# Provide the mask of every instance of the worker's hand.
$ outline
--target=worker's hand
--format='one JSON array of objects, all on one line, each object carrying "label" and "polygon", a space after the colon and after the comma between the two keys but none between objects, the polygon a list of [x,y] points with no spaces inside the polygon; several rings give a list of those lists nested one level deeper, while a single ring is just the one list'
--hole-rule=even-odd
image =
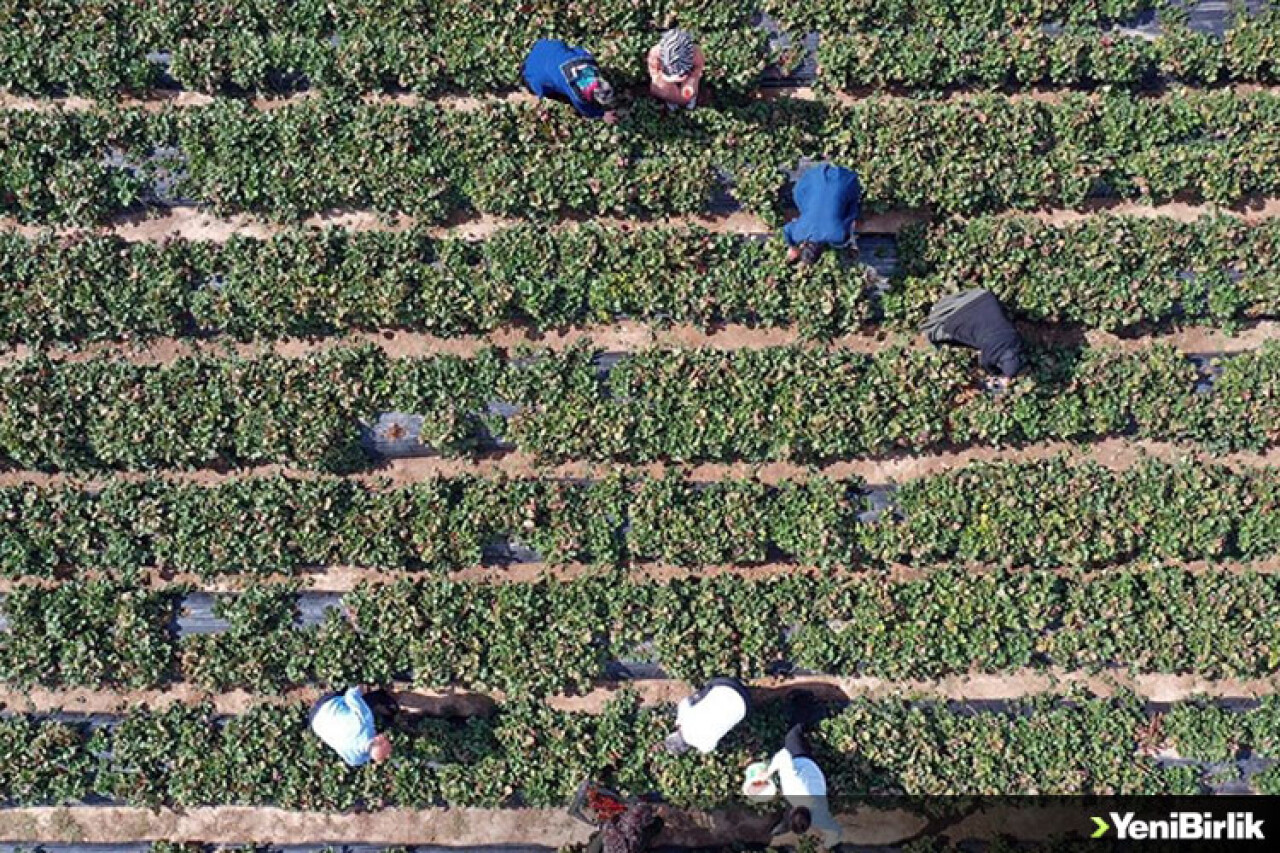
[{"label": "worker's hand", "polygon": [[681,95],[687,105],[697,97],[698,90],[696,85],[690,84],[685,84],[681,90]]},{"label": "worker's hand", "polygon": [[612,125],[617,123],[619,118],[616,110],[609,110],[604,113],[603,117],[603,121],[608,124]]},{"label": "worker's hand", "polygon": [[788,248],[786,258],[788,262],[796,262],[800,257],[800,248],[793,246]]}]

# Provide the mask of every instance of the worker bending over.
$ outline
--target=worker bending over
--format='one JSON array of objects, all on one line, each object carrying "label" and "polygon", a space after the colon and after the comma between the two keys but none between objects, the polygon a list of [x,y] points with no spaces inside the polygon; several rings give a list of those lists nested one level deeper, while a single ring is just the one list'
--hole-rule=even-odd
[{"label": "worker bending over", "polygon": [[665,32],[657,45],[649,51],[647,63],[650,79],[650,94],[662,102],[671,110],[682,108],[692,109],[697,105],[701,80],[705,67],[705,55],[688,32],[681,29],[672,29]]},{"label": "worker bending over", "polygon": [[939,299],[921,328],[933,344],[956,344],[980,350],[980,362],[983,368],[1007,378],[1017,375],[1024,367],[1023,345],[1018,332],[1005,316],[998,300],[993,293],[984,289],[974,289]]},{"label": "worker bending over", "polygon": [[[330,693],[320,699],[310,711],[310,725],[315,734],[338,754],[349,766],[361,766],[370,761],[380,763],[388,759],[393,751],[388,735],[378,733],[373,713],[359,686],[350,688],[345,694]],[[377,691],[368,695],[370,700],[393,709],[395,704],[385,692]]]},{"label": "worker bending over", "polygon": [[682,700],[677,707],[676,730],[664,740],[663,745],[671,754],[681,754],[692,748],[704,754],[713,752],[723,737],[745,718],[750,706],[750,697],[742,683],[735,678],[714,678],[695,694]]},{"label": "worker bending over", "polygon": [[613,89],[603,77],[593,56],[584,48],[571,46],[560,40],[540,39],[533,46],[522,67],[522,76],[529,90],[538,97],[548,97],[570,103],[581,115],[592,118],[602,118],[611,123],[616,120]]},{"label": "worker bending over", "polygon": [[785,737],[783,749],[775,754],[766,772],[768,777],[777,774],[780,792],[787,801],[790,807],[773,831],[775,836],[791,832],[799,837],[812,829],[817,832],[826,848],[835,848],[840,842],[842,830],[829,811],[825,776],[811,756],[804,729],[821,719],[822,709],[807,691],[798,691],[790,696],[789,729]]},{"label": "worker bending over", "polygon": [[788,259],[812,265],[826,247],[845,248],[852,244],[856,223],[861,211],[861,189],[858,177],[852,170],[829,164],[821,164],[809,168],[797,181],[793,190],[794,201],[800,215],[784,227],[784,236],[789,246]]}]

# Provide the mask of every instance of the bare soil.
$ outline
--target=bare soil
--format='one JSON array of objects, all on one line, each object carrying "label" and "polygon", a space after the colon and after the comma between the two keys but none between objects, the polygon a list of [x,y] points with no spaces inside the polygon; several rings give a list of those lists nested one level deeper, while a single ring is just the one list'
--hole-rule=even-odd
[{"label": "bare soil", "polygon": [[[778,701],[795,690],[806,690],[826,702],[844,702],[859,698],[901,698],[955,702],[1008,701],[1040,695],[1064,695],[1079,688],[1102,698],[1128,691],[1151,703],[1173,703],[1204,695],[1217,700],[1251,700],[1274,694],[1280,686],[1280,674],[1258,679],[1211,679],[1192,674],[1135,674],[1118,671],[1095,673],[1057,669],[1028,669],[996,674],[975,672],[938,679],[894,680],[880,678],[811,675],[754,679],[747,684],[758,702]],[[315,702],[323,691],[313,687],[292,689],[281,695],[257,694],[242,690],[214,694],[181,681],[162,690],[19,689],[6,685],[0,688],[0,708],[13,713],[43,713],[60,712],[101,715],[120,714],[137,707],[161,708],[208,703],[220,714],[236,715],[258,706]],[[673,705],[696,690],[695,685],[679,679],[646,679],[634,681],[600,681],[589,693],[552,695],[545,700],[549,706],[563,711],[597,714],[623,690],[635,694],[645,706]],[[488,717],[507,698],[502,691],[482,692],[458,689],[428,690],[402,682],[392,686],[398,701],[409,712],[435,717]]]},{"label": "bare soil", "polygon": [[[119,215],[100,226],[86,230],[101,234],[114,234],[129,242],[154,242],[176,238],[197,241],[224,242],[235,234],[264,238],[285,230],[288,226],[247,214],[220,216],[199,207],[181,205],[159,210]],[[1150,218],[1163,217],[1189,222],[1208,215],[1232,215],[1251,223],[1280,217],[1280,198],[1252,198],[1232,208],[1182,201],[1154,205],[1138,202],[1107,199],[1091,200],[1078,209],[1055,209],[1030,212],[1011,210],[1001,216],[1033,216],[1054,226],[1075,222],[1100,213]],[[724,214],[657,218],[643,220],[600,217],[590,221],[631,230],[675,225],[698,226],[716,233],[765,234],[775,230],[758,217],[743,210]],[[369,210],[331,209],[303,219],[299,226],[306,228],[340,227],[353,232],[404,230],[416,224],[409,216],[381,214]],[[426,233],[438,238],[482,239],[495,231],[517,224],[519,220],[483,215],[459,215],[443,225],[422,228]],[[896,234],[907,225],[929,222],[933,216],[924,209],[905,209],[868,215],[858,223],[861,234]],[[0,217],[0,229],[33,237],[42,233],[76,233],[86,228],[27,226],[9,217]],[[552,230],[576,227],[582,218],[568,217],[548,227]]]},{"label": "bare soil", "polygon": [[[239,807],[195,808],[184,810],[75,806],[7,809],[0,813],[0,840],[50,844],[62,843],[109,844],[159,840],[204,843],[438,845],[456,847],[503,845],[556,847],[587,842],[591,828],[570,818],[565,811],[549,809],[387,809],[369,813],[345,814],[303,813],[271,808]],[[766,845],[776,815],[743,811],[683,812],[663,808],[667,825],[656,844],[686,847],[700,847],[731,843]],[[904,841],[924,829],[926,820],[909,812],[860,810],[840,815],[845,843],[876,845]]]},{"label": "bare soil", "polygon": [[[1072,463],[1095,462],[1115,470],[1125,470],[1148,458],[1166,461],[1204,459],[1237,470],[1280,466],[1280,446],[1261,453],[1241,452],[1215,456],[1194,446],[1140,439],[1112,438],[1081,445],[1064,442],[1046,442],[1015,448],[984,447],[928,454],[896,453],[873,459],[842,461],[822,466],[805,466],[787,462],[679,465],[602,463],[579,461],[555,465],[541,464],[527,453],[507,452],[476,458],[424,457],[392,460],[347,478],[381,487],[411,484],[432,478],[465,475],[497,477],[534,477],[570,479],[601,478],[618,472],[660,477],[668,470],[678,470],[699,483],[753,477],[770,484],[786,481],[803,481],[815,475],[834,480],[856,479],[871,485],[900,483],[980,462],[1034,461],[1060,455]],[[226,471],[207,469],[148,472],[117,472],[91,475],[20,470],[0,471],[0,487],[24,484],[99,488],[113,481],[134,482],[153,478],[210,485],[238,478],[283,475],[305,480],[323,475],[275,464]]]},{"label": "bare soil", "polygon": [[[329,337],[249,342],[218,336],[210,338],[160,338],[119,342],[103,341],[45,348],[41,351],[56,360],[75,364],[104,356],[141,365],[165,365],[182,357],[202,354],[253,357],[269,352],[293,359],[360,344],[374,345],[393,357],[423,357],[445,354],[468,357],[490,348],[514,349],[524,345],[559,352],[584,343],[607,352],[634,352],[657,347],[677,347],[730,352],[788,346],[843,350],[872,354],[893,346],[924,350],[930,346],[922,335],[889,329],[870,330],[844,335],[827,342],[806,340],[792,327],[757,327],[738,324],[717,324],[708,328],[686,324],[660,326],[634,321],[541,331],[528,326],[506,325],[486,334],[440,337],[425,333],[401,331],[369,331]],[[1258,349],[1268,342],[1280,339],[1280,322],[1267,320],[1248,324],[1234,334],[1212,327],[1192,326],[1132,337],[1095,330],[1084,332],[1069,328],[1023,324],[1022,331],[1026,339],[1047,344],[1077,345],[1082,339],[1092,347],[1136,351],[1158,341],[1188,353],[1236,353]],[[31,357],[35,348],[20,344],[0,352],[0,366]]]}]

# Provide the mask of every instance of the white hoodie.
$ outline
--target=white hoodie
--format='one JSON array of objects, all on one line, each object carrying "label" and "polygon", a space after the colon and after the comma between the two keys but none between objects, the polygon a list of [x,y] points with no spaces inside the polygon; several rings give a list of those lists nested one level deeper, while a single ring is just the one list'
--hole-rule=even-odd
[{"label": "white hoodie", "polygon": [[716,685],[694,705],[688,696],[680,702],[677,709],[677,729],[686,744],[704,754],[714,751],[720,740],[740,722],[745,718],[747,708],[743,697],[732,687],[725,685]]}]

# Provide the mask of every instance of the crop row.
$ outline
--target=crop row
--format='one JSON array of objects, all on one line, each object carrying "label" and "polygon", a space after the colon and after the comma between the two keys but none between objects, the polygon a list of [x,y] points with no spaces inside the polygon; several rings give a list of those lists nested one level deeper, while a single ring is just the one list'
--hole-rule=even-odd
[{"label": "crop row", "polygon": [[1280,130],[1280,96],[1267,91],[1239,92],[1227,90],[1158,98],[1070,95],[1055,103],[990,95],[941,102],[879,97],[844,105],[791,100],[673,114],[644,102],[618,125],[581,121],[562,105],[494,104],[472,112],[429,105],[361,104],[318,98],[263,112],[233,100],[190,109],[0,112],[0,211],[28,221],[91,222],[140,204],[154,191],[198,201],[219,212],[250,211],[288,220],[333,207],[357,207],[439,221],[460,211],[538,218],[567,214],[665,215],[704,212],[728,173],[739,202],[777,223],[786,169],[803,156],[826,156],[860,171],[870,210],[922,206],[947,214],[1078,204],[1095,195],[1165,199],[1181,194],[1223,204],[1280,190],[1280,163],[1271,141]]},{"label": "crop row", "polygon": [[300,626],[296,584],[258,584],[216,599],[213,613],[227,622],[226,631],[178,636],[172,620],[186,587],[146,589],[103,580],[14,588],[2,601],[8,627],[0,636],[0,677],[14,685],[159,687],[178,679],[216,692],[240,688],[267,693],[299,685],[404,679],[428,688],[459,687],[534,696],[585,690],[613,673],[611,662],[655,662],[671,677],[695,680],[725,674],[751,678],[799,670],[900,679],[1052,668],[1259,678],[1273,673],[1280,656],[1280,578],[1271,575],[1158,567],[1118,570],[1091,577],[1035,570],[976,573],[942,567],[917,580],[892,580],[880,575],[794,574],[755,579],[730,574],[653,582],[615,573],[511,583],[417,579],[359,586],[315,625]]},{"label": "crop row", "polygon": [[1280,14],[1271,11],[1254,18],[1239,18],[1222,38],[1165,21],[1156,39],[1137,33],[1121,33],[1090,27],[1076,27],[1050,34],[1036,25],[996,30],[969,22],[943,30],[933,25],[904,29],[888,28],[862,32],[839,31],[822,37],[818,51],[821,84],[837,89],[857,86],[931,88],[975,85],[1014,88],[1042,85],[1081,87],[1153,85],[1158,80],[1204,85],[1238,82],[1269,83],[1280,80],[1280,63],[1276,62],[1277,38],[1280,34]]},{"label": "crop row", "polygon": [[[139,365],[104,358],[67,363],[35,355],[0,370],[0,462],[4,467],[44,470],[128,469],[285,463],[335,471],[351,470],[371,461],[361,442],[363,428],[382,411],[410,412],[423,417],[419,442],[443,454],[466,455],[496,437],[542,459],[818,461],[914,450],[1126,435],[1193,442],[1215,449],[1261,449],[1276,441],[1280,347],[1270,345],[1223,360],[1209,394],[1197,389],[1202,374],[1174,348],[1158,344],[1127,351],[1081,346],[1030,351],[1030,372],[1008,389],[984,389],[972,352],[892,348],[871,354],[790,346],[736,351],[654,348],[634,353],[603,372],[588,345],[555,352],[392,358],[372,345],[339,348],[301,358],[192,356],[161,365]],[[509,418],[494,412],[499,400],[515,406]]]},{"label": "crop row", "polygon": [[0,87],[31,94],[79,93],[105,97],[120,91],[142,92],[171,78],[187,89],[210,92],[264,91],[287,92],[307,86],[351,92],[392,88],[432,94],[448,91],[479,92],[516,88],[522,60],[536,38],[550,35],[589,45],[606,68],[620,81],[648,83],[644,56],[666,26],[677,24],[695,28],[716,62],[708,63],[708,80],[718,86],[739,89],[754,86],[769,57],[766,32],[751,26],[751,4],[673,0],[603,0],[588,9],[556,2],[497,4],[465,0],[382,0],[378,3],[310,0],[289,4],[287,10],[260,0],[238,0],[212,5],[194,0],[161,3],[124,0],[58,0],[23,9],[0,9]]},{"label": "crop row", "polygon": [[[642,708],[624,695],[596,715],[555,711],[536,705],[505,705],[491,717],[458,722],[428,718],[395,732],[398,754],[386,764],[347,769],[305,728],[305,706],[264,707],[219,722],[207,708],[176,707],[162,712],[137,710],[93,734],[81,726],[26,717],[0,720],[0,798],[26,804],[76,801],[95,795],[145,805],[270,804],[297,810],[343,811],[359,806],[420,808],[435,805],[495,807],[567,805],[581,779],[592,776],[627,793],[657,792],[677,807],[746,806],[740,798],[741,766],[775,751],[786,726],[771,704],[734,732],[713,757],[674,757],[650,747],[669,730],[671,710]],[[1031,790],[1044,794],[1123,793],[1193,793],[1206,787],[1208,773],[1203,767],[1162,765],[1142,750],[1154,740],[1200,761],[1247,747],[1268,758],[1279,751],[1275,697],[1246,712],[1183,703],[1154,719],[1133,698],[1104,699],[1081,697],[1071,704],[1041,697],[995,712],[892,700],[857,700],[825,720],[812,738],[816,759],[826,773],[834,810],[865,794],[994,794]],[[1275,791],[1274,772],[1253,780],[1263,790]]]},{"label": "crop row", "polygon": [[981,217],[959,225],[910,226],[899,235],[900,275],[883,300],[883,311],[889,321],[916,324],[938,297],[979,283],[993,291],[1013,312],[1033,320],[1076,323],[1108,329],[1173,320],[1205,320],[1230,325],[1234,320],[1280,315],[1280,226],[1273,219],[1249,225],[1234,217],[1206,216],[1189,223],[1169,218],[1124,217],[1104,214],[1057,226],[1029,217]]},{"label": "crop row", "polygon": [[1157,7],[1160,0],[832,0],[818,4],[800,0],[762,0],[761,6],[775,18],[803,29],[820,31],[825,36],[848,31],[895,27],[904,28],[920,26],[951,27],[978,25],[991,29],[1040,23],[1050,23],[1099,26],[1130,23],[1141,14]]},{"label": "crop row", "polygon": [[854,482],[819,479],[768,486],[752,478],[698,484],[682,477],[617,477],[596,481],[456,476],[395,488],[374,488],[346,479],[237,478],[211,487],[158,479],[112,483],[101,489],[23,485],[0,488],[0,576],[61,578],[77,572],[104,572],[127,580],[146,566],[208,579],[230,574],[267,575],[338,565],[375,569],[444,572],[480,565],[488,548],[523,544],[551,565],[582,563],[615,566],[652,562],[682,566],[754,565],[777,559],[826,568],[960,560],[1002,565],[1099,567],[1139,560],[1259,559],[1280,551],[1280,474],[1269,467],[1240,472],[1208,463],[1146,461],[1122,472],[1059,457],[1039,462],[977,464],[908,482],[892,493],[883,509]]},{"label": "crop row", "polygon": [[1102,215],[1056,227],[1028,217],[983,217],[960,224],[909,227],[899,238],[900,273],[881,300],[872,295],[869,268],[844,269],[831,254],[810,268],[786,263],[782,240],[762,241],[680,225],[628,230],[620,226],[588,225],[551,231],[531,224],[505,228],[478,242],[454,238],[432,239],[419,230],[396,233],[290,230],[267,240],[237,236],[227,243],[175,240],[162,243],[132,243],[115,236],[0,234],[0,339],[13,345],[224,333],[244,340],[396,328],[447,336],[482,333],[514,321],[542,329],[634,318],[660,323],[794,325],[804,337],[830,338],[882,319],[893,325],[916,325],[938,297],[979,283],[995,292],[1015,316],[1115,330],[1143,322],[1208,321],[1224,326],[1280,313],[1280,225],[1273,219],[1250,225],[1235,217],[1207,216],[1194,222]]},{"label": "crop row", "polygon": [[[256,0],[241,0],[205,8],[190,2],[157,4],[104,0],[88,4],[64,1],[0,15],[0,87],[31,94],[85,93],[104,97],[120,91],[142,91],[170,79],[187,89],[211,92],[292,91],[305,86],[351,93],[388,89],[422,93],[503,91],[519,86],[518,68],[531,42],[548,34],[589,45],[614,79],[631,84],[648,82],[643,59],[662,28],[676,23],[696,30],[709,57],[707,80],[720,89],[741,92],[756,86],[766,65],[778,59],[787,68],[792,58],[770,49],[766,31],[754,25],[752,4],[606,1],[587,13],[575,7],[543,2],[508,7],[465,0],[413,0],[376,4],[295,3],[283,14]],[[814,29],[822,31],[819,60],[822,77],[832,85],[916,85],[931,88],[960,84],[1133,84],[1157,72],[1179,79],[1209,83],[1230,79],[1265,82],[1275,77],[1269,60],[1277,21],[1269,14],[1239,20],[1224,40],[1176,26],[1172,12],[1162,19],[1164,34],[1158,41],[1109,34],[1097,25],[1127,20],[1149,4],[1130,0],[1104,5],[1082,2],[1013,4],[936,2],[917,7],[899,2],[845,4],[819,9],[783,0],[764,4],[795,35]],[[1037,26],[1046,19],[1074,24],[1063,34],[1047,34]]]},{"label": "crop row", "polygon": [[130,243],[113,236],[48,234],[34,241],[15,233],[0,234],[0,339],[15,344],[139,337],[203,335],[222,332],[244,339],[333,334],[347,331],[400,328],[446,335],[486,332],[508,322],[527,322],[540,329],[634,317],[706,324],[724,320],[779,325],[795,322],[808,336],[832,336],[856,327],[870,318],[869,273],[842,270],[833,256],[810,268],[786,263],[782,240],[763,242],[687,227],[625,228],[591,225],[553,231],[525,224],[501,230],[481,242],[431,238],[420,231],[397,233],[293,230],[266,240],[235,236],[226,244],[203,242]]}]

